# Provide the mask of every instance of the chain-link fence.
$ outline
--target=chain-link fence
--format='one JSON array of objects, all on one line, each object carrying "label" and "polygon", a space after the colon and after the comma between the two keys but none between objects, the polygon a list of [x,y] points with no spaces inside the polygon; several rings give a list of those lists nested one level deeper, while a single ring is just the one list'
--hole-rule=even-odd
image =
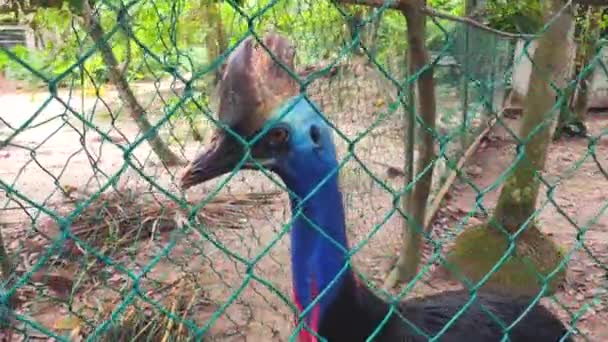
[{"label": "chain-link fence", "polygon": [[[352,263],[371,286],[379,286],[399,253],[403,217],[396,208],[398,198],[418,181],[405,185],[407,133],[416,132],[415,146],[425,130],[419,115],[412,130],[408,129],[408,112],[413,109],[407,89],[421,74],[408,74],[405,17],[385,5],[378,8],[349,6],[333,1],[271,1],[249,6],[233,2],[156,0],[123,2],[105,0],[89,6],[40,9],[34,14],[36,47],[0,48],[2,107],[0,118],[0,226],[2,230],[2,286],[1,333],[25,339],[90,340],[250,339],[255,341],[286,340],[294,337],[289,244],[290,203],[282,185],[259,172],[234,170],[234,177],[212,180],[184,193],[178,188],[181,169],[210,141],[217,122],[217,85],[227,59],[246,37],[261,39],[269,29],[290,38],[297,50],[295,71],[304,94],[317,103],[334,128],[339,160],[347,160],[339,171],[350,243],[357,248]],[[424,264],[414,284],[398,294],[402,297],[440,291],[460,285],[445,279],[434,265],[445,251],[430,250],[440,244],[450,245],[464,226],[476,225],[493,212],[501,185],[519,161],[528,137],[517,136],[522,117],[506,117],[503,109],[514,78],[523,55],[516,54],[517,37],[506,37],[460,21],[428,17],[427,44],[434,73],[437,111],[433,186],[428,200],[433,239],[425,241]],[[602,320],[608,319],[606,285],[608,224],[607,215],[608,122],[600,113],[589,114],[586,139],[558,141],[550,145],[534,220],[563,246],[563,267],[570,266],[566,283],[545,302],[575,328],[572,332],[587,340],[602,341]],[[600,40],[596,56],[579,73],[594,72],[593,80],[607,76]],[[562,86],[555,97],[561,101],[563,88],[577,85],[575,80]],[[547,114],[546,122],[557,117],[556,108]]]}]

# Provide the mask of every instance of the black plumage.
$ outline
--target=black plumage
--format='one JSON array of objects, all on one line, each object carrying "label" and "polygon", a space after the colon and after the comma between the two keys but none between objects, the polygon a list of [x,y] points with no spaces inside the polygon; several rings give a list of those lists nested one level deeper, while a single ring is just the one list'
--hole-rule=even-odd
[{"label": "black plumage", "polygon": [[[328,308],[324,318],[320,323],[318,333],[329,341],[365,341],[367,336],[371,336],[388,314],[390,306],[366,288],[357,283],[352,277],[345,279],[333,304]],[[420,298],[408,299],[397,304],[401,315],[393,314],[373,341],[428,341],[427,337],[418,334],[407,322],[413,324],[431,337],[435,335],[455,316],[470,299],[469,293],[465,291],[449,291]],[[479,292],[475,301],[449,328],[438,341],[456,342],[465,341],[502,341],[504,333],[502,327],[485,312],[483,306],[494,314],[507,326],[514,322],[528,307],[534,299],[525,297],[515,297]],[[542,305],[536,305],[509,331],[509,340],[515,342],[533,342],[572,341],[564,324]]]}]

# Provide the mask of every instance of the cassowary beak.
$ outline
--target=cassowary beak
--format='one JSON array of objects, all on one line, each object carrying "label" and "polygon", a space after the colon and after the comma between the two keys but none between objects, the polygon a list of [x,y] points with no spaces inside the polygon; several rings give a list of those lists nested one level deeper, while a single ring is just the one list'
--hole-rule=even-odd
[{"label": "cassowary beak", "polygon": [[[271,56],[280,61],[289,69],[294,70],[295,49],[289,40],[277,34],[267,34],[263,40],[269,52],[262,48],[253,37],[249,37],[242,42],[230,56],[219,85],[219,120],[230,127],[235,132],[245,138],[250,138],[265,124],[270,114],[298,92],[298,84]],[[181,186],[184,190],[232,171],[242,163],[241,169],[257,169],[259,164],[271,169],[273,162],[269,157],[263,147],[252,147],[251,156],[257,160],[255,163],[251,158],[243,162],[242,160],[246,155],[246,149],[241,142],[224,130],[218,130],[208,148],[187,166],[181,177]]]},{"label": "cassowary beak", "polygon": [[238,166],[242,169],[256,170],[262,167],[272,170],[275,165],[275,161],[267,152],[264,148],[254,146],[251,150],[250,157],[246,157],[245,148],[239,141],[230,135],[219,132],[215,136],[207,150],[196,157],[187,167],[181,177],[181,188],[184,190],[222,175],[230,172],[237,171]]},{"label": "cassowary beak", "polygon": [[215,136],[208,148],[191,162],[185,170],[181,178],[181,187],[185,190],[191,187],[207,181],[232,171],[239,163],[244,156],[244,148],[237,140],[225,134],[220,133]]}]

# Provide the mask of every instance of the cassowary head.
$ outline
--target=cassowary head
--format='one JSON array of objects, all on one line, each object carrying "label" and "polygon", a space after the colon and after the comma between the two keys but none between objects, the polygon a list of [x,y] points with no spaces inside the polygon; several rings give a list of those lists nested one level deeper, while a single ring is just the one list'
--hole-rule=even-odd
[{"label": "cassowary head", "polygon": [[[265,49],[252,37],[245,39],[235,50],[229,59],[220,82],[219,93],[220,98],[219,113],[219,120],[228,126],[233,132],[238,134],[246,141],[252,141],[250,157],[242,165],[242,169],[258,169],[257,163],[277,173],[285,181],[297,186],[293,181],[305,170],[311,182],[328,173],[327,164],[336,158],[330,130],[313,104],[303,97],[298,96],[298,85],[294,78],[273,59],[271,55],[289,69],[294,70],[295,47],[285,38],[274,33],[264,36],[263,42],[270,52]],[[246,148],[237,138],[222,128],[218,128],[208,148],[193,160],[182,175],[181,186],[186,189],[214,178],[231,171],[240,164],[246,154]]]}]

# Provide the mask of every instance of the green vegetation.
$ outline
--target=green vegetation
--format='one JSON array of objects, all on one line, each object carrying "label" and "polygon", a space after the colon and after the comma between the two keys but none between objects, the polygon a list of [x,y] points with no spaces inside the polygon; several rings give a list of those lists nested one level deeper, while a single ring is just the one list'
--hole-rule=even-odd
[{"label": "green vegetation", "polygon": [[[125,72],[129,80],[157,79],[158,75],[174,68],[184,72],[201,71],[212,66],[222,51],[238,42],[247,33],[248,23],[227,1],[202,0],[198,1],[157,0],[136,2],[126,10],[128,14],[122,18],[127,24],[112,32],[117,17],[121,11],[119,7],[111,7],[105,3],[100,7],[101,23],[106,33],[113,35],[110,41],[114,53],[125,65]],[[70,10],[69,4],[65,3],[61,8],[38,8],[35,12],[22,16],[20,21],[33,28],[39,49],[29,50],[19,46],[11,50],[18,58],[51,79],[66,73],[79,80],[84,72],[93,83],[107,83],[107,70],[100,54],[96,52],[81,65],[73,64],[87,53],[95,45],[88,36],[79,17]],[[350,43],[344,39],[349,28],[345,23],[356,16],[362,21],[368,21],[377,15],[373,10],[358,6],[335,5],[324,1],[281,1],[264,15],[253,19],[256,30],[260,34],[269,29],[276,30],[288,35],[306,54],[298,55],[298,65],[314,64],[320,59],[329,59],[337,57],[340,47]],[[371,28],[363,30],[361,39],[368,49],[375,52],[379,61],[387,63],[392,51],[404,51],[407,42],[403,39],[405,23],[401,16],[391,11],[384,14],[380,25],[372,32]],[[3,53],[0,57],[0,69],[9,80],[18,80],[36,83],[41,82],[29,71]],[[436,8],[457,15],[462,12],[462,1],[450,0],[436,0],[429,3]],[[444,34],[438,27],[429,25],[428,40],[440,47],[444,42]],[[253,14],[266,6],[266,2],[243,1],[245,13]],[[210,45],[213,41],[219,42],[220,47]],[[69,82],[69,78],[62,78],[63,83]]]}]

